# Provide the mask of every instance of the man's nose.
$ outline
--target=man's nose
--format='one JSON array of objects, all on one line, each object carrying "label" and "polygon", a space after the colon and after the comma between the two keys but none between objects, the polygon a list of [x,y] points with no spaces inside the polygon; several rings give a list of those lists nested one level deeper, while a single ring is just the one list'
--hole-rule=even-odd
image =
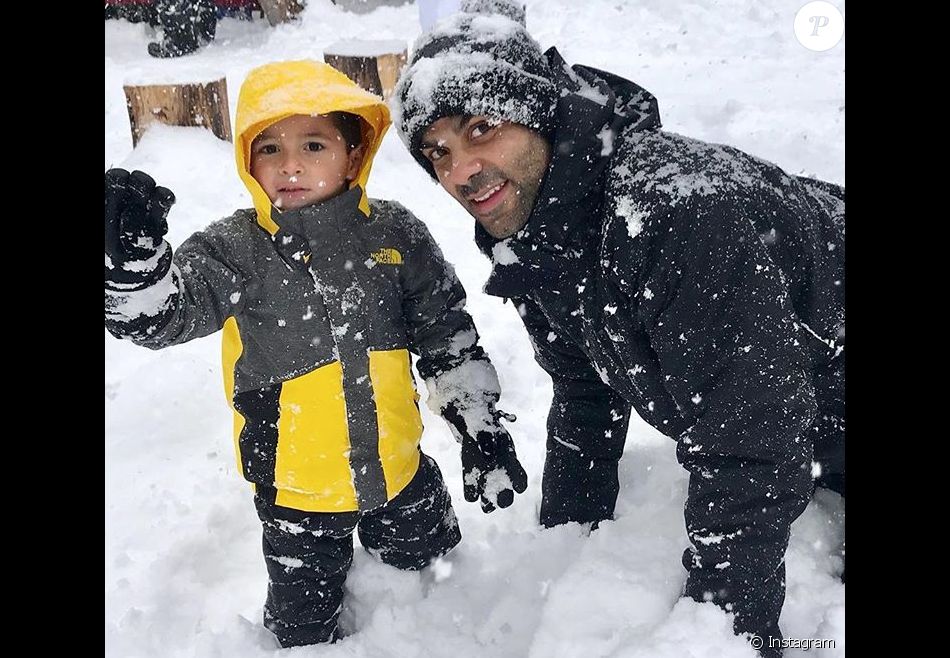
[{"label": "man's nose", "polygon": [[453,159],[446,177],[449,183],[457,186],[466,185],[471,177],[481,172],[483,168],[481,158],[465,155]]}]

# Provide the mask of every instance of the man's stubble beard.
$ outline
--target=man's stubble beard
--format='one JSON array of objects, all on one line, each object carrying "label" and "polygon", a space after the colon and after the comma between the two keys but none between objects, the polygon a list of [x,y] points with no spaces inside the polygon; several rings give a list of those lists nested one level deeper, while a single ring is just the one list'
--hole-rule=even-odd
[{"label": "man's stubble beard", "polygon": [[465,207],[481,226],[493,237],[497,239],[508,238],[522,229],[527,222],[537,201],[541,186],[550,162],[550,147],[546,140],[540,141],[524,151],[519,159],[512,163],[510,170],[514,172],[524,172],[522,180],[517,179],[500,169],[493,167],[481,172],[473,178],[466,187],[476,190],[485,188],[485,183],[493,183],[503,179],[508,181],[514,204],[508,212],[494,220],[491,215],[481,218]]}]

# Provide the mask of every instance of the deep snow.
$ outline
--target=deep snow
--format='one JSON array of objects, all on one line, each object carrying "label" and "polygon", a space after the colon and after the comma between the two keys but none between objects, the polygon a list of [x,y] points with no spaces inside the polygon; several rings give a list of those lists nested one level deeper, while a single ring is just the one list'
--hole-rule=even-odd
[{"label": "deep snow", "polygon": [[[732,635],[728,617],[715,607],[677,599],[685,575],[679,556],[687,544],[683,520],[686,474],[675,461],[674,443],[634,418],[622,463],[617,518],[589,536],[577,525],[541,531],[536,522],[550,381],[533,360],[528,340],[513,307],[479,293],[489,268],[472,241],[472,220],[410,157],[391,129],[376,159],[368,190],[372,196],[399,200],[425,221],[469,292],[469,308],[499,373],[503,393],[501,407],[520,418],[511,428],[530,484],[511,508],[486,515],[463,499],[457,446],[446,425],[423,406],[424,449],[437,459],[447,480],[461,524],[463,544],[424,574],[399,572],[358,551],[350,574],[343,623],[355,633],[333,646],[281,650],[259,623],[266,580],[250,486],[237,475],[229,414],[221,384],[218,334],[157,353],[105,336],[105,430],[106,504],[105,580],[106,656],[113,658],[241,657],[292,656],[434,658],[698,658],[754,656],[746,642]],[[636,81],[657,96],[665,129],[702,139],[737,146],[795,172],[844,183],[844,40],[828,52],[811,52],[796,42],[791,24],[803,1],[527,0],[527,26],[544,48],[555,44],[568,61],[603,68]],[[322,48],[344,38],[414,40],[420,29],[415,3],[355,15],[322,0],[310,0],[299,23],[272,28],[264,22],[221,21],[216,42],[193,56],[159,61],[146,55],[147,28],[117,20],[105,23],[105,165],[146,170],[178,196],[169,219],[171,244],[251,201],[235,173],[232,146],[196,128],[155,127],[133,151],[122,83],[227,76],[232,119],[240,84],[249,68],[277,59],[322,58]],[[787,558],[788,592],[781,622],[787,638],[833,638],[835,649],[787,650],[787,658],[844,656],[844,587],[837,578],[842,564],[834,555],[843,538],[842,499],[822,491],[794,526]]]}]

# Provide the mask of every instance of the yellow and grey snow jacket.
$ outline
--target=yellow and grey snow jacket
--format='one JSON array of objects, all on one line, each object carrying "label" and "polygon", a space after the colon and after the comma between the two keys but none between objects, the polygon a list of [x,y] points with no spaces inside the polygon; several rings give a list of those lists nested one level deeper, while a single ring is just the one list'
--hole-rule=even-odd
[{"label": "yellow and grey snow jacket", "polygon": [[[374,155],[390,120],[385,104],[322,62],[300,61],[271,64],[252,71],[242,87],[237,110],[235,147],[238,170],[254,199],[254,210],[240,210],[190,237],[180,246],[165,277],[154,286],[137,292],[106,291],[106,327],[115,335],[156,350],[223,329],[223,366],[226,394],[234,409],[236,450],[242,474],[277,504],[306,511],[333,512],[374,509],[395,497],[417,472],[422,429],[409,353],[418,354],[417,368],[429,387],[431,400],[487,409],[498,397],[497,376],[481,347],[471,317],[464,311],[465,291],[423,224],[399,203],[368,199],[364,188]],[[272,207],[262,188],[247,172],[252,139],[270,124],[294,114],[323,114],[334,111],[347,111],[361,116],[366,153],[360,174],[349,190],[324,202],[285,212]]]}]

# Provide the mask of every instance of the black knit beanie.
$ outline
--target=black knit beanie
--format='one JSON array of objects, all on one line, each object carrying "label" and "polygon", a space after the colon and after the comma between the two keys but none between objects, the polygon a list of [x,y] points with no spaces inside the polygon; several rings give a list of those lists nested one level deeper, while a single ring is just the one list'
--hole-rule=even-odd
[{"label": "black knit beanie", "polygon": [[513,0],[461,0],[458,11],[471,13],[502,14],[519,23],[524,27],[526,23],[525,9],[523,5]]},{"label": "black knit beanie", "polygon": [[437,179],[431,164],[421,153],[420,146],[423,134],[433,122],[443,117],[466,114],[487,116],[521,124],[546,135],[553,129],[554,108],[559,94],[550,65],[537,44],[524,28],[524,9],[509,0],[462,0],[460,12],[441,21],[429,32],[421,35],[414,45],[413,53],[396,86],[393,98],[393,122],[400,137],[413,156],[433,179]]}]

